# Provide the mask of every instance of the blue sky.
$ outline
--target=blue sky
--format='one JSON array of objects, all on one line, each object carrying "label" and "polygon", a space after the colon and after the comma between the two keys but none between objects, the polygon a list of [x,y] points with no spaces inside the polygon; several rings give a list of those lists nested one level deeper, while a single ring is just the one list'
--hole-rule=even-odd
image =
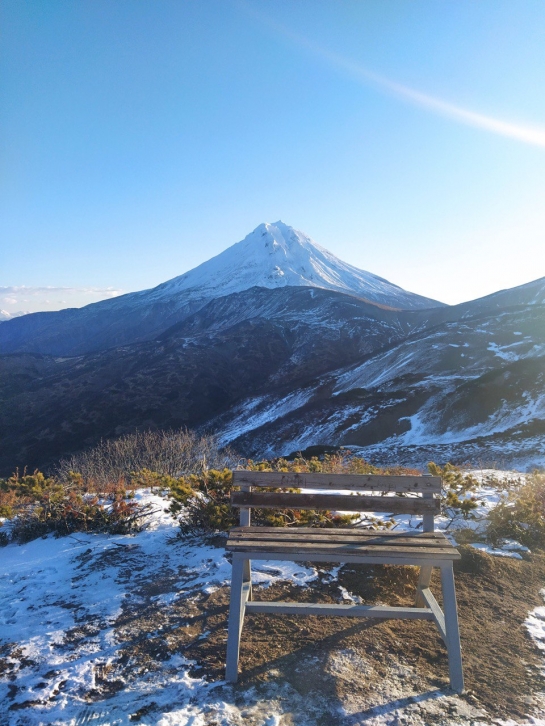
[{"label": "blue sky", "polygon": [[77,305],[116,293],[147,288],[186,271],[244,237],[261,222],[280,220],[299,228],[346,261],[421,294],[454,303],[545,276],[545,2],[518,0],[419,2],[372,0],[353,2],[326,1],[134,0],[55,1],[3,0],[0,11],[3,36],[0,52],[0,307],[9,311]]}]

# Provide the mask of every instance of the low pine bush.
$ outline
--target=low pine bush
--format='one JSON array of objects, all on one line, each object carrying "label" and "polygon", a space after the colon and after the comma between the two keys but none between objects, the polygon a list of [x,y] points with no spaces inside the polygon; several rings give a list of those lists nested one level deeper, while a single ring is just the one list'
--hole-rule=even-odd
[{"label": "low pine bush", "polygon": [[60,536],[79,531],[90,532],[127,533],[139,530],[151,508],[133,501],[121,485],[109,485],[107,493],[90,493],[82,475],[70,472],[66,480],[45,476],[42,472],[36,471],[32,474],[17,472],[7,479],[0,479],[0,517],[4,520],[1,532],[0,543],[25,542],[50,533]]},{"label": "low pine bush", "polygon": [[[171,502],[170,510],[175,516],[183,512],[179,522],[183,533],[197,529],[203,531],[225,531],[238,523],[238,511],[230,506],[230,495],[233,488],[233,471],[226,468],[222,471],[213,470],[197,475],[191,475],[187,478],[178,479],[170,489]],[[283,527],[288,526],[337,526],[351,522],[355,517],[334,515],[328,512],[309,510],[295,510],[259,509],[252,509],[252,523],[258,525]]]},{"label": "low pine bush", "polygon": [[447,528],[461,519],[470,520],[475,518],[475,512],[480,502],[473,494],[477,489],[479,484],[476,478],[470,474],[464,472],[459,468],[449,463],[442,467],[430,461],[428,468],[429,474],[442,477],[441,514],[449,519]]},{"label": "low pine bush", "polygon": [[490,512],[487,536],[491,542],[497,543],[504,539],[514,539],[529,547],[545,547],[545,474],[541,472],[534,472],[519,486],[510,488],[502,497],[496,507]]}]

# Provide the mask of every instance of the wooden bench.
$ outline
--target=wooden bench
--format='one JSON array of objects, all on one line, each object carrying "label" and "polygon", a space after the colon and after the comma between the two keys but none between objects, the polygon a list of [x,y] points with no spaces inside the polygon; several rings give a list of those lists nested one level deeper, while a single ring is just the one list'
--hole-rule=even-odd
[{"label": "wooden bench", "polygon": [[[226,547],[232,554],[232,577],[226,665],[226,680],[235,683],[238,676],[240,637],[245,613],[273,613],[382,618],[423,619],[434,621],[447,647],[451,689],[461,693],[464,687],[453,569],[453,562],[461,556],[441,532],[434,532],[434,516],[440,511],[441,477],[425,476],[332,475],[328,474],[234,471],[234,484],[241,489],[232,493],[231,504],[240,509],[240,526],[231,529]],[[275,560],[410,565],[420,567],[415,607],[398,607],[370,605],[254,601],[252,597],[251,560]],[[277,527],[250,526],[250,509],[256,507],[263,508],[329,510],[347,512],[380,512],[423,516],[422,529],[411,532],[370,531],[352,527],[337,528]],[[433,566],[440,568],[444,614],[429,587]],[[269,488],[330,491],[332,493],[255,492],[253,488]],[[338,490],[348,490],[355,493],[339,494]],[[370,496],[362,496],[359,492],[371,492]]]}]

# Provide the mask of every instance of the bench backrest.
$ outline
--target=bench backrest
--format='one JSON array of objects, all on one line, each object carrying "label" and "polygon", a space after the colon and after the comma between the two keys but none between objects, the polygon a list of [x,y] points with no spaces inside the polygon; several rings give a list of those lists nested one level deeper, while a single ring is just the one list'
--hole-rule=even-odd
[{"label": "bench backrest", "polygon": [[[346,511],[351,512],[388,512],[394,514],[411,514],[423,516],[423,531],[434,531],[434,517],[440,510],[441,476],[407,476],[304,473],[282,472],[262,472],[238,470],[233,472],[233,484],[241,489],[231,493],[231,505],[240,508],[240,526],[250,526],[250,508],[279,508]],[[256,492],[252,489],[258,488],[301,489],[302,493],[286,492]],[[389,493],[400,494],[409,494],[412,496],[384,496]],[[370,492],[373,494],[364,496],[359,492]],[[320,490],[311,493],[304,490]],[[382,492],[377,497],[374,492]]]}]

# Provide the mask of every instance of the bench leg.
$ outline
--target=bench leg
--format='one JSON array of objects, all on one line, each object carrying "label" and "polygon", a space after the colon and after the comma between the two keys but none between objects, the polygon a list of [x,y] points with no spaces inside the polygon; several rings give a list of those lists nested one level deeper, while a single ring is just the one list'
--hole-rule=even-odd
[{"label": "bench leg", "polygon": [[464,690],[464,685],[459,630],[456,599],[452,562],[441,566],[441,578],[443,597],[443,606],[445,618],[445,625],[449,666],[450,684],[453,690],[460,693]]},{"label": "bench leg", "polygon": [[432,573],[432,566],[426,566],[421,566],[420,569],[416,592],[415,603],[417,607],[424,607],[427,605],[421,595],[421,590],[429,587],[430,582]]},{"label": "bench leg", "polygon": [[251,570],[251,560],[243,560],[243,577],[244,583],[247,588],[247,600],[252,601],[253,597],[252,593]]},{"label": "bench leg", "polygon": [[244,614],[243,584],[243,579],[244,561],[234,556],[232,566],[230,606],[228,626],[227,653],[226,662],[226,681],[236,683],[238,676],[238,666],[240,642],[240,636]]}]

